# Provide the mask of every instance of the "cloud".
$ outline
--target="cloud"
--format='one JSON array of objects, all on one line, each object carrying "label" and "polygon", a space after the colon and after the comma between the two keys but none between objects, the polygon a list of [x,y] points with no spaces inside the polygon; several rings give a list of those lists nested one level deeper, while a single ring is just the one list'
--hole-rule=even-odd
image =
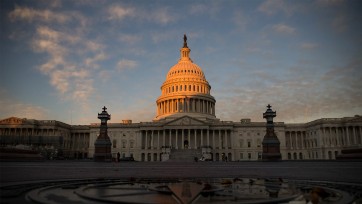
[{"label": "cloud", "polygon": [[175,21],[175,15],[172,15],[172,14],[167,7],[163,7],[163,8],[158,9],[153,12],[152,12],[151,16],[152,20],[161,24],[165,24],[164,25]]},{"label": "cloud", "polygon": [[234,80],[224,79],[229,83],[227,87],[218,88],[214,89],[214,96],[217,100],[216,107],[216,111],[217,117],[225,120],[238,121],[242,118],[250,118],[254,121],[264,121],[262,114],[266,110],[265,106],[270,103],[277,112],[277,116],[276,121],[283,121],[288,123],[309,122],[316,119],[327,117],[341,117],[352,116],[356,114],[361,114],[362,110],[361,102],[362,96],[358,87],[362,87],[362,75],[358,70],[362,63],[361,59],[349,63],[344,66],[329,69],[321,73],[313,72],[310,64],[306,65],[301,64],[296,68],[291,68],[291,72],[282,74],[276,74],[272,72],[260,71],[252,73],[248,78],[253,80]]},{"label": "cloud", "polygon": [[107,18],[110,20],[114,20],[121,21],[128,17],[134,18],[143,21],[148,21],[163,25],[165,25],[175,21],[176,19],[176,15],[175,13],[170,11],[171,10],[167,7],[162,7],[155,9],[151,8],[146,10],[141,8],[136,8],[128,6],[120,5],[113,5],[108,8],[107,12],[109,17]]},{"label": "cloud", "polygon": [[294,9],[292,6],[288,5],[287,6],[287,1],[281,0],[275,0],[271,1],[265,1],[259,6],[257,10],[265,14],[269,15],[273,15],[277,13],[282,12],[286,14],[287,15],[291,15]]},{"label": "cloud", "polygon": [[[92,74],[90,71],[83,69],[86,67],[99,68],[97,62],[107,58],[106,53],[102,50],[103,46],[96,42],[86,39],[87,21],[81,14],[73,11],[55,12],[47,9],[43,10],[16,6],[14,10],[9,13],[9,17],[12,21],[16,20],[28,22],[32,22],[35,27],[35,33],[31,41],[31,48],[36,52],[48,54],[46,61],[39,65],[39,71],[45,75],[49,76],[49,82],[57,91],[62,98],[69,99],[77,102],[86,108],[86,102],[94,91],[93,85]],[[74,59],[75,55],[78,59],[85,58],[83,65],[79,65]],[[58,26],[53,23],[61,23],[61,27]],[[68,23],[70,24],[63,27],[62,25]]]},{"label": "cloud", "polygon": [[239,28],[241,30],[245,30],[246,28],[247,23],[248,25],[249,20],[247,16],[243,14],[239,9],[238,11],[234,13],[233,18],[233,22],[234,20],[235,26],[236,24],[238,29]]},{"label": "cloud", "polygon": [[336,15],[332,22],[332,25],[334,29],[338,32],[344,32],[348,30],[350,22],[351,22],[347,15],[343,13],[340,13]]},{"label": "cloud", "polygon": [[11,12],[9,14],[9,18],[13,21],[18,20],[22,20],[30,22],[35,21],[52,22],[63,23],[67,22],[71,20],[71,17],[67,15],[53,12],[52,11],[47,9],[45,10],[38,10],[31,8],[16,6],[15,5],[15,9]]},{"label": "cloud", "polygon": [[119,61],[118,61],[117,65],[117,69],[118,71],[122,71],[126,69],[135,69],[133,68],[137,67],[137,62],[133,60],[123,59]]},{"label": "cloud", "polygon": [[295,28],[292,27],[284,24],[276,24],[278,25],[274,25],[272,28],[275,32],[283,34],[289,34],[287,35],[295,34],[296,31]]},{"label": "cloud", "polygon": [[123,42],[127,43],[132,44],[136,43],[142,40],[142,36],[138,35],[131,34],[133,35],[127,34],[121,34],[121,36],[119,38],[120,41]]},{"label": "cloud", "polygon": [[345,0],[317,0],[316,3],[323,6],[332,6],[339,5],[341,3],[345,2]]},{"label": "cloud", "polygon": [[17,117],[21,118],[38,119],[49,119],[49,112],[46,108],[28,103],[25,103],[14,99],[10,96],[8,95],[6,90],[0,88],[0,119],[4,119],[8,117]]},{"label": "cloud", "polygon": [[300,44],[300,48],[308,50],[311,50],[319,47],[319,44],[315,43],[311,43],[305,42],[306,43],[302,43]]},{"label": "cloud", "polygon": [[99,68],[99,65],[95,62],[102,61],[108,58],[106,54],[104,52],[100,52],[96,54],[92,57],[89,57],[85,59],[85,62],[84,62],[86,66],[95,68]]},{"label": "cloud", "polygon": [[127,17],[130,17],[135,16],[135,8],[127,7],[119,5],[113,5],[108,8],[109,19],[112,20],[122,20]]}]

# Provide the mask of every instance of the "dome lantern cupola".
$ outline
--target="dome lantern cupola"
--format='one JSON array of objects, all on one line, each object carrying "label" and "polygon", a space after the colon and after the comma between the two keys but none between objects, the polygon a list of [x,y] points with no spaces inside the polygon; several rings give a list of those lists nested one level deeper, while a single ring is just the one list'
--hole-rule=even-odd
[{"label": "dome lantern cupola", "polygon": [[180,50],[180,56],[181,54],[180,61],[190,61],[192,62],[191,58],[189,57],[190,53],[191,50],[188,48],[187,43],[187,38],[185,33],[184,36],[184,42],[183,46]]},{"label": "dome lantern cupola", "polygon": [[184,35],[184,39],[183,46],[180,50],[180,54],[181,56],[177,64],[171,67],[168,73],[167,73],[165,82],[161,85],[161,95],[157,100],[157,115],[154,120],[156,121],[162,119],[172,119],[188,115],[203,120],[211,119],[215,121],[215,99],[210,94],[211,87],[206,79],[202,70],[198,65],[194,64],[190,57],[190,49],[188,48],[186,35]]}]

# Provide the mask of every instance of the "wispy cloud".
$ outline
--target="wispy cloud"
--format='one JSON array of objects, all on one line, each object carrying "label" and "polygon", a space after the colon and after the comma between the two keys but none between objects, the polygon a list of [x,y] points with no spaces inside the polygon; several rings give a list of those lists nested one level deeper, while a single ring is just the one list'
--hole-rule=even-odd
[{"label": "wispy cloud", "polygon": [[[35,34],[31,42],[31,46],[34,51],[47,54],[48,59],[39,66],[39,71],[49,77],[49,83],[58,91],[60,98],[69,99],[78,103],[83,107],[87,107],[87,102],[89,98],[94,91],[91,69],[86,68],[99,68],[98,62],[106,59],[107,55],[103,50],[104,46],[97,42],[90,40],[85,37],[87,29],[87,20],[79,13],[72,11],[57,12],[47,9],[43,10],[17,6],[13,11],[9,13],[9,18],[13,21],[17,20],[32,23],[35,27]],[[83,64],[78,64],[74,58],[85,59]],[[60,23],[61,28],[53,23]],[[62,27],[66,23],[66,28]]]},{"label": "wispy cloud", "polygon": [[9,117],[29,118],[30,119],[50,119],[49,116],[49,112],[46,108],[36,105],[28,103],[25,103],[18,100],[16,100],[9,95],[6,90],[0,88],[0,119],[3,119]]},{"label": "wispy cloud", "polygon": [[119,38],[120,41],[126,43],[133,44],[141,41],[142,40],[142,36],[140,35],[123,34],[121,34]]},{"label": "wispy cloud", "polygon": [[292,27],[285,24],[277,24],[273,26],[272,29],[276,32],[282,34],[287,34],[289,35],[294,34],[296,33],[296,29]]},{"label": "wispy cloud", "polygon": [[9,15],[10,19],[14,21],[17,20],[24,20],[30,22],[35,21],[52,22],[63,23],[67,22],[71,20],[70,16],[64,14],[58,13],[56,13],[52,11],[47,9],[45,10],[38,10],[31,8],[25,7],[15,6],[15,8]]},{"label": "wispy cloud", "polygon": [[98,52],[100,53],[96,53],[93,57],[90,57],[86,58],[84,64],[89,67],[98,68],[99,68],[99,65],[97,63],[98,61],[102,61],[106,59],[107,59],[107,55],[103,52]]},{"label": "wispy cloud", "polygon": [[[262,114],[265,110],[265,106],[270,103],[277,112],[277,121],[283,121],[288,123],[295,122],[308,122],[312,120],[324,117],[342,117],[361,113],[362,109],[362,94],[357,87],[362,87],[362,78],[361,73],[357,71],[361,65],[361,60],[358,60],[337,68],[330,68],[326,71],[319,74],[311,71],[300,73],[301,70],[306,70],[308,66],[298,65],[301,67],[287,74],[282,75],[264,71],[257,71],[252,74],[252,81],[246,82],[246,85],[241,85],[236,81],[232,89],[225,90],[221,89],[216,91],[215,95],[217,102],[217,108],[216,112],[218,117],[227,120],[238,121],[242,118],[250,118],[255,121],[263,121]],[[342,113],[345,115],[338,115]]]},{"label": "wispy cloud", "polygon": [[319,44],[315,43],[305,42],[300,44],[300,48],[308,50],[311,50],[319,47]]},{"label": "wispy cloud", "polygon": [[265,1],[258,7],[258,11],[259,11],[268,15],[272,15],[277,13],[282,12],[285,14],[290,15],[293,13],[294,9],[295,8],[287,4],[288,2],[289,1],[281,0],[274,0],[272,1]]},{"label": "wispy cloud", "polygon": [[113,5],[108,8],[107,12],[109,17],[107,18],[110,20],[116,20],[121,21],[128,17],[134,18],[143,21],[147,21],[152,22],[163,25],[168,24],[175,21],[176,19],[176,15],[174,12],[170,11],[170,8],[164,6],[159,8],[148,10],[142,9],[144,8],[128,6],[117,4],[118,5]]},{"label": "wispy cloud", "polygon": [[238,10],[239,11],[235,12],[234,11],[233,20],[238,29],[243,31],[244,30],[245,30],[249,20],[247,16],[245,15],[244,14],[242,11]]},{"label": "wispy cloud", "polygon": [[118,5],[113,5],[108,8],[109,19],[112,20],[122,20],[127,17],[130,17],[135,16],[136,12],[135,13],[135,8]]},{"label": "wispy cloud", "polygon": [[122,71],[128,69],[133,69],[137,67],[137,62],[133,60],[123,59],[119,61],[118,61],[117,65],[117,69],[118,71]]}]

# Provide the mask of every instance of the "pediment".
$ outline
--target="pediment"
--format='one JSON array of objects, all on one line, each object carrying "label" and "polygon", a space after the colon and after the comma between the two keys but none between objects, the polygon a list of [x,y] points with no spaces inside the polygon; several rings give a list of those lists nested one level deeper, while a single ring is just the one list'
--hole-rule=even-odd
[{"label": "pediment", "polygon": [[0,120],[0,124],[21,124],[23,123],[23,119],[15,117],[11,117],[9,118],[5,118],[7,119]]},{"label": "pediment", "polygon": [[188,116],[184,116],[180,118],[178,118],[176,119],[165,124],[165,125],[172,126],[189,125],[205,125],[205,123],[204,122],[194,118]]}]

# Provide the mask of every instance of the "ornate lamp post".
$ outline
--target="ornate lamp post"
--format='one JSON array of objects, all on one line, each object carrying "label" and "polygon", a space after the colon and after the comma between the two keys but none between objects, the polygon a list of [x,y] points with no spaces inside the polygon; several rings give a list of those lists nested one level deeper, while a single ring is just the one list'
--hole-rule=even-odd
[{"label": "ornate lamp post", "polygon": [[263,112],[263,118],[265,118],[267,122],[266,125],[266,135],[265,135],[262,143],[263,147],[262,159],[266,161],[270,161],[281,160],[280,145],[280,143],[274,131],[274,129],[273,118],[276,117],[276,112],[272,110],[270,105],[268,104],[267,108],[268,108],[264,114]]},{"label": "ornate lamp post", "polygon": [[111,115],[107,113],[107,109],[104,105],[102,113],[98,113],[98,117],[101,121],[100,129],[100,133],[94,144],[95,146],[94,161],[99,162],[108,162],[112,161],[111,148],[112,143],[111,142],[109,136],[108,138],[107,129],[107,121],[111,119]]}]

